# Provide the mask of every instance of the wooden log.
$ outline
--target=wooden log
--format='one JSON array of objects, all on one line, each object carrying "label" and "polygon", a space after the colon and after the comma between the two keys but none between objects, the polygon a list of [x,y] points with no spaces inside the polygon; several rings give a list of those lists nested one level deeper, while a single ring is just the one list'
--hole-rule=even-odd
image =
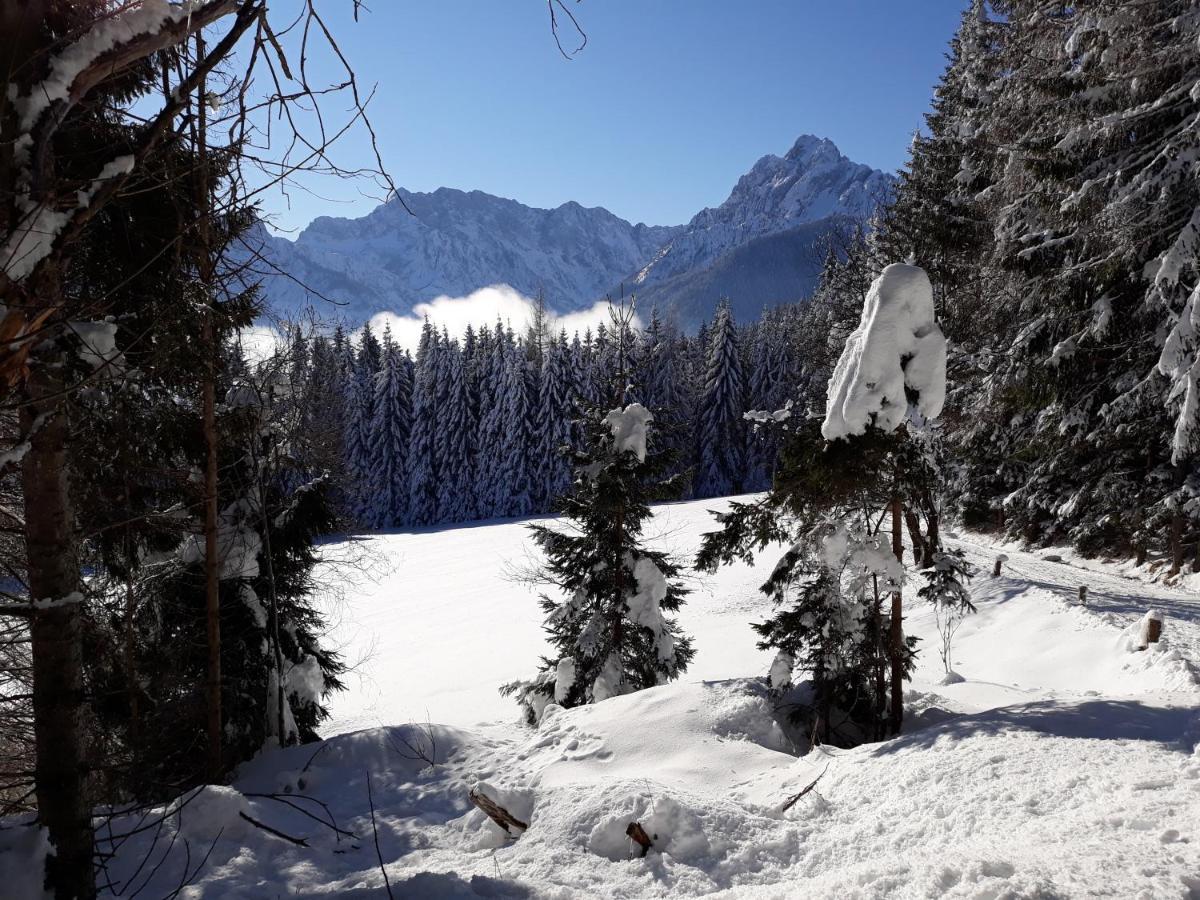
[{"label": "wooden log", "polygon": [[1008,560],[1007,556],[1003,554],[999,554],[996,558],[993,570],[993,577],[1000,577],[1002,568],[1002,564]]},{"label": "wooden log", "polygon": [[640,857],[645,857],[654,844],[652,840],[639,822],[631,822],[627,827],[626,834],[641,847]]},{"label": "wooden log", "polygon": [[472,788],[469,792],[468,796],[472,803],[478,807],[506,832],[511,835],[513,826],[523,831],[528,829],[528,824],[517,819],[501,806],[476,788]]}]

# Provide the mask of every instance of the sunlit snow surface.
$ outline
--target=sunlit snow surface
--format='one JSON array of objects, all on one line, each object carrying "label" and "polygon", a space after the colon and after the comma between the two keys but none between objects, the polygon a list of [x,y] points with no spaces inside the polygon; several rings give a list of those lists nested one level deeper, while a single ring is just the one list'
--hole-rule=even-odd
[{"label": "sunlit snow surface", "polygon": [[[958,632],[953,661],[964,681],[944,686],[931,612],[911,599],[907,627],[923,638],[921,662],[909,693],[906,734],[885,743],[794,757],[790,736],[774,722],[763,682],[772,654],[757,650],[748,624],[766,611],[756,592],[775,557],[699,579],[678,619],[699,650],[687,680],[567,712],[553,707],[537,732],[517,725],[516,704],[495,694],[497,684],[530,674],[543,647],[534,593],[504,573],[528,564],[522,523],[502,523],[457,529],[384,535],[328,546],[327,557],[344,563],[325,570],[336,639],[356,666],[345,693],[333,699],[333,721],[328,742],[269,753],[243,767],[234,785],[245,794],[277,793],[322,817],[327,810],[350,837],[338,835],[276,799],[196,801],[201,827],[183,827],[193,857],[212,852],[185,897],[387,897],[375,850],[366,783],[370,779],[379,844],[394,895],[400,897],[1062,897],[1200,897],[1200,697],[1192,667],[1200,647],[1198,595],[1124,576],[1111,565],[1049,562],[1008,545],[1002,577],[989,576],[998,549],[973,536],[949,540],[984,571],[971,590],[980,611]],[[653,520],[661,545],[691,553],[722,500],[661,507]],[[511,839],[469,804],[467,792],[477,784],[530,828]],[[1166,644],[1135,652],[1139,621],[1151,606],[1164,611]],[[143,894],[161,896],[177,886],[184,858],[178,842]],[[110,867],[114,879],[129,878],[152,838],[148,832],[128,842]],[[657,837],[655,851],[633,860],[625,828],[635,820]],[[247,808],[251,817],[310,842],[302,849],[247,825],[236,813]],[[824,772],[815,789],[782,814],[780,804]],[[1089,585],[1089,610],[1073,605],[1081,582]],[[218,833],[225,812],[229,829],[213,843],[196,836]]]}]

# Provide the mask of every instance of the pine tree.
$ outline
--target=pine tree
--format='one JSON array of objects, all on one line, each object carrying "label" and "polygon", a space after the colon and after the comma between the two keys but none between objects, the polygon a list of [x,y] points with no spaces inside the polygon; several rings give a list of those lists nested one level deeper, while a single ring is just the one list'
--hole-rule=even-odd
[{"label": "pine tree", "polygon": [[745,424],[743,420],[745,386],[736,330],[729,303],[723,301],[718,308],[709,338],[704,387],[697,414],[697,435],[699,470],[696,483],[697,496],[716,496],[742,492],[745,476]]},{"label": "pine tree", "polygon": [[508,496],[508,487],[503,481],[505,474],[502,469],[500,451],[508,426],[502,414],[506,390],[507,340],[502,326],[498,321],[493,330],[481,330],[479,349],[479,410],[475,494],[478,515],[483,519],[504,515]]},{"label": "pine tree", "polygon": [[408,457],[411,429],[412,407],[412,381],[402,351],[393,341],[389,330],[384,331],[381,349],[381,367],[375,381],[374,414],[371,431],[372,472],[370,498],[365,521],[373,528],[388,528],[403,524],[407,519],[408,495]]},{"label": "pine tree", "polygon": [[497,514],[509,517],[525,516],[533,510],[530,434],[531,430],[532,404],[527,378],[528,364],[520,348],[509,340],[500,362],[501,366],[496,401],[499,421],[498,440],[493,450],[496,461],[495,473],[496,483],[495,505]]},{"label": "pine tree", "polygon": [[439,383],[441,349],[437,333],[427,318],[423,326],[416,356],[409,455],[409,521],[415,525],[429,525],[438,521],[438,481],[440,473],[440,462],[437,456],[437,436],[441,421],[438,399],[442,387]]},{"label": "pine tree", "polygon": [[556,583],[562,596],[544,595],[541,603],[555,656],[543,658],[541,674],[531,681],[508,683],[501,692],[516,696],[531,723],[536,723],[550,702],[571,708],[677,679],[695,655],[689,638],[681,633],[671,615],[679,610],[687,591],[678,582],[679,566],[663,553],[646,549],[640,538],[650,513],[649,500],[661,495],[652,482],[666,462],[661,453],[649,453],[646,444],[651,415],[638,403],[603,414],[594,410],[588,430],[588,449],[575,453],[575,489],[563,502],[563,511],[572,527],[569,531],[538,524],[529,528],[548,559],[538,579]]},{"label": "pine tree", "polygon": [[444,357],[442,369],[445,394],[445,401],[440,411],[436,450],[439,474],[438,489],[438,520],[445,522],[463,521],[474,517],[476,505],[474,501],[475,475],[474,471],[476,424],[473,418],[463,352],[456,341],[452,341],[443,333],[442,350]]},{"label": "pine tree", "polygon": [[534,470],[533,504],[535,510],[546,511],[553,508],[558,498],[569,489],[571,479],[569,462],[564,449],[570,447],[572,423],[578,416],[576,388],[572,381],[572,370],[566,336],[564,331],[545,350],[535,413],[531,460]]}]

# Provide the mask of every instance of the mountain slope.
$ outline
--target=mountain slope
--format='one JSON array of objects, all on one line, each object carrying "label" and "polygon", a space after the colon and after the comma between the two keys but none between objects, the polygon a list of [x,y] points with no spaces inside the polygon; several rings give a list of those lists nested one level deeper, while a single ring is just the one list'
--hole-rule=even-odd
[{"label": "mountain slope", "polygon": [[830,140],[802,134],[785,156],[765,155],[738,182],[727,200],[716,208],[702,210],[662,248],[655,258],[631,279],[640,291],[685,272],[692,272],[712,264],[733,249],[757,238],[835,217],[865,220],[890,190],[893,177],[845,158]]},{"label": "mountain slope", "polygon": [[815,286],[823,258],[821,240],[833,230],[866,220],[891,191],[894,177],[847,159],[830,140],[802,134],[785,156],[765,155],[738,182],[727,200],[718,207],[702,210],[667,243],[646,266],[624,281],[636,291],[643,308],[654,305],[673,314],[685,327],[693,328],[710,316],[719,298],[729,297],[738,318],[756,317],[762,308],[803,299]]},{"label": "mountain slope", "polygon": [[[313,221],[294,242],[259,231],[254,238],[273,265],[289,275],[265,274],[265,292],[274,310],[292,311],[314,302],[319,311],[360,321],[381,310],[406,313],[416,304],[442,295],[461,296],[486,285],[504,283],[531,297],[543,292],[551,306],[566,311],[603,295],[618,273],[632,270],[649,258],[677,229],[629,223],[602,208],[587,209],[572,201],[552,210],[539,209],[477,191],[468,192],[445,188],[429,193],[399,192],[411,214],[395,199],[359,219],[321,217]],[[341,308],[323,308],[306,286],[325,298],[344,304]]]}]

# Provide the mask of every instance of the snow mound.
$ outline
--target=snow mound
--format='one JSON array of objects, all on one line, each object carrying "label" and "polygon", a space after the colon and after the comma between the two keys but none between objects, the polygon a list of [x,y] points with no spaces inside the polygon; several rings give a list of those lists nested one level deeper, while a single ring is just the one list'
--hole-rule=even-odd
[{"label": "snow mound", "polygon": [[936,418],[942,410],[945,394],[946,341],[935,319],[931,284],[923,268],[895,263],[886,267],[869,289],[859,324],[847,341],[828,386],[828,404],[821,432],[828,441],[864,433],[869,424],[890,432],[903,422],[909,407],[907,392],[916,393],[916,409],[927,419]]},{"label": "snow mound", "polygon": [[47,830],[31,821],[9,820],[0,825],[0,883],[8,896],[30,900],[49,900],[51,894],[43,889],[42,882],[46,855],[51,851]]},{"label": "snow mound", "polygon": [[231,787],[211,784],[201,786],[183,797],[177,810],[178,830],[180,836],[197,844],[209,844],[221,838],[236,841],[243,839],[248,824],[243,816],[250,813],[250,806],[246,797],[239,791]]}]

